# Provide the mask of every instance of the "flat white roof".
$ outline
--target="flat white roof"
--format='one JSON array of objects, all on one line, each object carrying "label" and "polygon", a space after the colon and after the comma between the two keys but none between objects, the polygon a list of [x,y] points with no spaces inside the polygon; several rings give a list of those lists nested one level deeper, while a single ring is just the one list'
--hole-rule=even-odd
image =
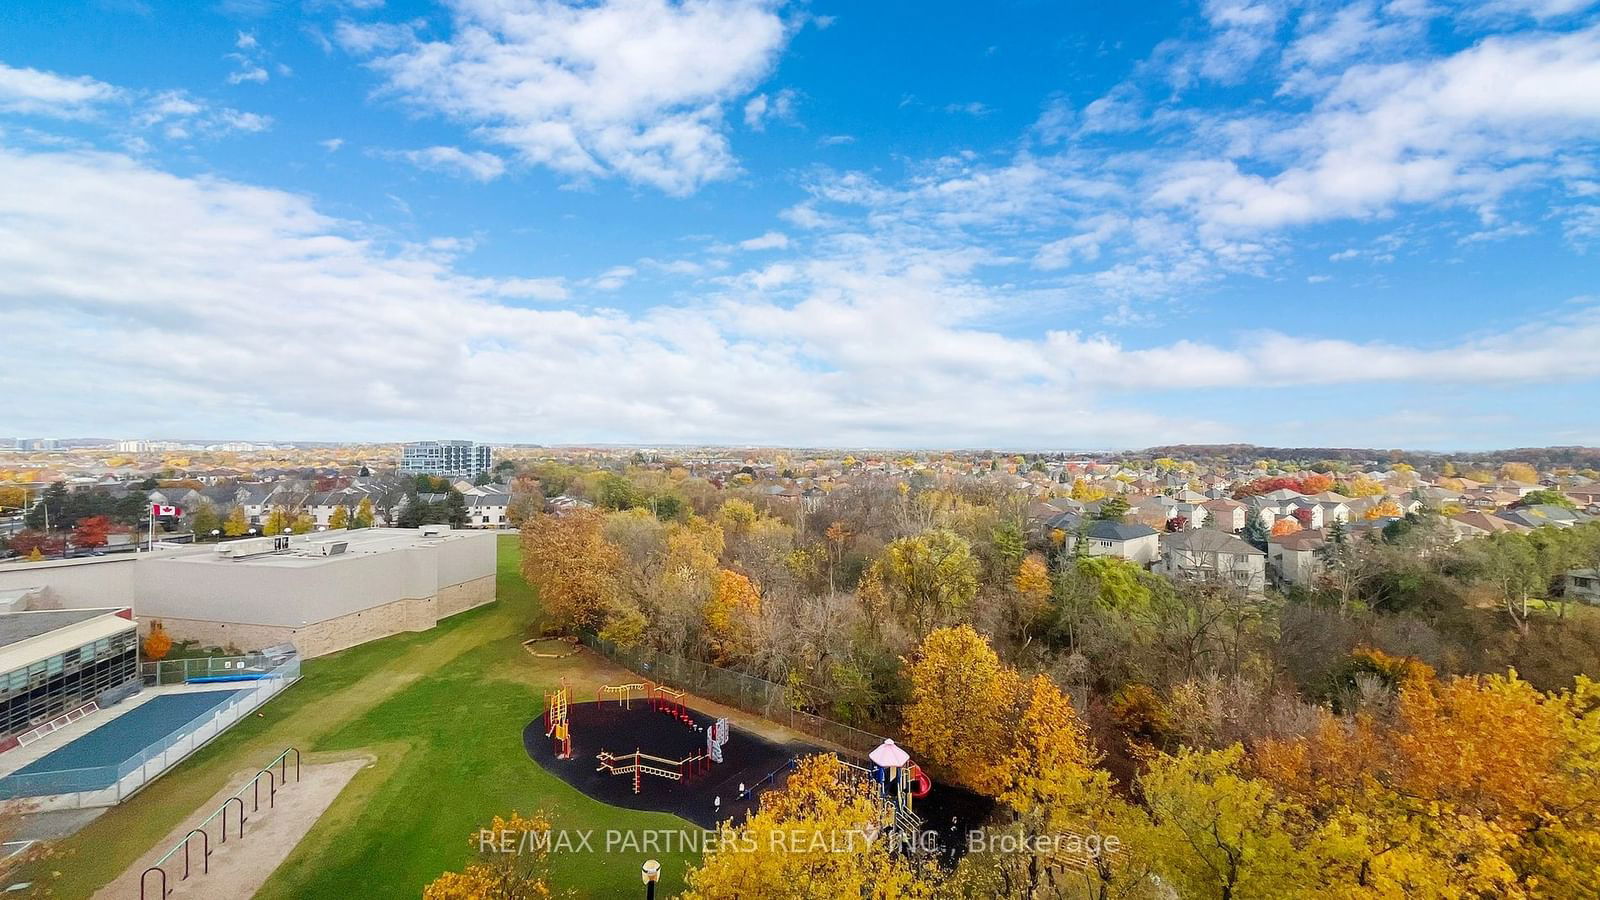
[{"label": "flat white roof", "polygon": [[52,610],[30,611],[0,615],[0,630],[9,627],[33,633],[0,647],[0,673],[14,671],[55,655],[136,628],[135,620],[119,616],[119,609],[93,609],[89,610]]},{"label": "flat white roof", "polygon": [[[227,543],[198,545],[175,554],[157,557],[163,562],[218,565],[236,567],[259,566],[297,568],[334,564],[341,559],[385,553],[414,548],[436,546],[441,543],[482,537],[494,533],[481,530],[454,530],[426,537],[417,529],[385,528],[367,528],[350,530],[334,530],[291,536],[290,549],[238,558],[227,557],[217,552],[217,547],[227,547]],[[349,544],[342,554],[322,556],[322,545],[343,541]]]}]

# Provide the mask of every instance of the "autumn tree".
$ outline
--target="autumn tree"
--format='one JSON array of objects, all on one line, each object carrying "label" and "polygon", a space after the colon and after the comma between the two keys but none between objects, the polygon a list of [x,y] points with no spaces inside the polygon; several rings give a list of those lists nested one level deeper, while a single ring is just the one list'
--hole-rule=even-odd
[{"label": "autumn tree", "polygon": [[1508,462],[1499,467],[1498,475],[1501,480],[1510,481],[1525,484],[1537,484],[1539,480],[1538,474],[1534,467],[1526,463],[1518,462]]},{"label": "autumn tree", "polygon": [[1004,789],[1007,772],[1004,766],[1020,681],[1018,673],[1001,662],[988,642],[968,625],[933,630],[922,640],[909,667],[907,679],[911,686],[911,700],[903,714],[907,743],[930,762],[947,767],[957,779],[973,789],[993,795]]},{"label": "autumn tree", "polygon": [[1300,811],[1278,795],[1270,781],[1249,777],[1242,768],[1243,750],[1237,745],[1221,751],[1180,750],[1176,755],[1159,754],[1137,782],[1149,815],[1148,848],[1158,858],[1155,868],[1183,898],[1273,898],[1314,896],[1317,871],[1310,854],[1293,839],[1291,830]]},{"label": "autumn tree", "polygon": [[95,516],[79,519],[74,528],[73,543],[76,547],[92,549],[102,547],[108,543],[110,523],[109,519],[104,516]]},{"label": "autumn tree", "polygon": [[244,510],[241,506],[233,505],[230,509],[223,523],[222,528],[224,535],[231,537],[237,537],[245,535],[250,527],[249,522]]},{"label": "autumn tree", "polygon": [[875,783],[852,773],[832,754],[805,757],[780,789],[763,793],[759,809],[741,824],[730,823],[718,848],[707,853],[701,865],[687,872],[684,900],[813,900],[817,898],[870,898],[874,900],[916,900],[933,897],[930,873],[892,850],[880,831],[886,820]]},{"label": "autumn tree", "polygon": [[1028,554],[1020,563],[1011,584],[1017,599],[1017,610],[1022,632],[1026,633],[1029,625],[1043,618],[1049,610],[1053,587],[1052,579],[1046,561],[1037,554]]},{"label": "autumn tree", "polygon": [[513,812],[509,818],[495,816],[490,826],[469,836],[469,844],[474,852],[472,860],[461,872],[445,872],[423,888],[423,900],[541,900],[562,895],[555,891],[550,878],[548,837],[551,827],[549,820],[541,814],[526,816]]},{"label": "autumn tree", "polygon": [[370,497],[363,497],[357,508],[350,527],[357,528],[368,528],[373,527],[375,520],[374,507]]},{"label": "autumn tree", "polygon": [[343,506],[337,506],[329,516],[328,527],[331,529],[345,529],[349,527],[351,517],[348,508]]},{"label": "autumn tree", "polygon": [[1395,500],[1386,499],[1366,509],[1362,517],[1368,520],[1383,518],[1392,518],[1402,516],[1403,512]]},{"label": "autumn tree", "polygon": [[757,628],[761,607],[761,597],[756,585],[743,574],[721,568],[714,577],[711,594],[705,606],[705,618],[712,659],[720,665],[741,660],[749,656],[755,649]]},{"label": "autumn tree", "polygon": [[262,534],[268,536],[280,535],[290,530],[292,520],[291,515],[287,509],[281,506],[274,506],[269,512],[262,525]]},{"label": "autumn tree", "polygon": [[1284,517],[1275,522],[1270,532],[1272,536],[1277,537],[1293,534],[1302,530],[1302,526],[1294,517]]},{"label": "autumn tree", "polygon": [[144,660],[150,661],[159,661],[165,658],[171,650],[173,642],[160,620],[155,620],[151,624],[142,646]]},{"label": "autumn tree", "polygon": [[604,625],[619,600],[618,570],[622,561],[617,548],[602,537],[603,514],[594,510],[577,510],[562,516],[540,515],[533,518],[522,530],[522,573],[538,591],[543,609],[559,628],[598,629]]},{"label": "autumn tree", "polygon": [[869,594],[879,589],[891,612],[906,616],[920,634],[934,623],[961,615],[975,598],[978,586],[979,563],[965,539],[947,529],[935,529],[915,536],[902,538],[889,544],[863,577]]}]

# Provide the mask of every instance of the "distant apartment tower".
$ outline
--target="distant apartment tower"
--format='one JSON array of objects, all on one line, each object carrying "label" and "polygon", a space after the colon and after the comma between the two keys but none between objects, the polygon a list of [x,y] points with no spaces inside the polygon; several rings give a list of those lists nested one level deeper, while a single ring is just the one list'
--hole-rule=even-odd
[{"label": "distant apartment tower", "polygon": [[402,454],[399,469],[405,473],[471,479],[493,467],[492,451],[489,445],[466,441],[425,441],[402,444]]}]

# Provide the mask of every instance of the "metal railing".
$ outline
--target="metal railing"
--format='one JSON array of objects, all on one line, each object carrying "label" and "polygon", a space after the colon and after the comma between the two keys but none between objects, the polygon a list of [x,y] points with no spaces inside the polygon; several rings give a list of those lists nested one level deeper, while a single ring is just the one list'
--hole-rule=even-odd
[{"label": "metal railing", "polygon": [[885,740],[883,736],[793,708],[788,701],[786,687],[754,676],[648,648],[625,649],[586,632],[581,637],[582,644],[614,662],[656,682],[668,684],[789,727],[860,755],[868,754]]},{"label": "metal railing", "polygon": [[199,657],[140,662],[139,666],[141,679],[145,687],[185,683],[193,678],[270,672],[280,663],[273,658],[263,654],[248,654],[235,656]]},{"label": "metal railing", "polygon": [[233,697],[225,704],[203,712],[132,754],[119,764],[31,773],[15,773],[0,778],[0,800],[106,791],[115,791],[108,799],[119,801],[137,790],[239,719],[300,678],[300,659],[291,657],[278,666],[261,674],[263,678]]},{"label": "metal railing", "polygon": [[[253,811],[259,811],[260,792],[259,787],[261,776],[267,776],[269,783],[269,808],[275,807],[275,795],[279,784],[287,784],[287,765],[289,754],[294,753],[297,783],[300,779],[301,755],[297,748],[289,747],[259,771],[199,824],[186,833],[184,837],[152,865],[141,873],[140,886],[140,898],[144,900],[150,873],[159,873],[160,893],[156,896],[164,898],[171,893],[166,865],[179,850],[183,850],[183,871],[178,881],[188,880],[191,873],[190,844],[197,833],[201,838],[202,873],[209,874],[209,858],[212,854],[208,826],[215,820],[219,820],[219,845],[227,841],[227,811],[230,804],[238,802],[237,834],[241,840],[245,835],[244,827],[249,818],[245,810],[243,795],[248,788],[254,795]],[[281,777],[275,777],[271,769],[276,765],[281,765]]]}]

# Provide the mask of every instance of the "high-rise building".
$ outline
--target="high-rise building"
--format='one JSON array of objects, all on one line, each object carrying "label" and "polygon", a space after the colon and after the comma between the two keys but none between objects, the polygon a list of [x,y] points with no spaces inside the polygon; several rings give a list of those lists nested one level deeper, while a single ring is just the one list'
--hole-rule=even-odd
[{"label": "high-rise building", "polygon": [[489,445],[470,441],[452,440],[448,441],[426,441],[403,444],[399,467],[402,472],[454,478],[473,478],[493,467],[492,451]]}]

